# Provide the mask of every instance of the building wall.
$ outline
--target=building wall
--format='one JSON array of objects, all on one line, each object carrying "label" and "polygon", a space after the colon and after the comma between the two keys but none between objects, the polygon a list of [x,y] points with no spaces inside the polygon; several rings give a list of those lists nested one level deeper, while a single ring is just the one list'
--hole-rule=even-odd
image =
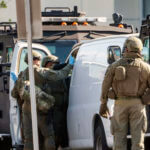
[{"label": "building wall", "polygon": [[[123,22],[130,24],[132,24],[137,27],[140,28],[141,21],[145,14],[149,12],[150,12],[150,8],[148,7],[150,3],[149,0],[91,0],[93,1],[89,0],[41,0],[41,10],[44,10],[45,7],[61,7],[59,6],[66,7],[70,7],[72,11],[73,10],[73,6],[77,5],[80,12],[81,11],[86,12],[86,16],[103,17],[107,17],[108,23],[112,22],[112,14],[115,12],[117,12],[123,15]],[[16,10],[15,1],[17,0],[5,0],[7,4],[8,8],[6,9],[0,8],[0,21],[8,21],[10,18],[12,21],[16,21]],[[143,8],[144,6],[144,10]]]},{"label": "building wall", "polygon": [[[7,4],[7,8],[0,8],[0,22],[3,22],[11,20],[12,21],[16,21],[16,0],[5,0],[5,1]],[[1,3],[1,0],[0,1]]]},{"label": "building wall", "polygon": [[70,7],[72,11],[75,5],[78,6],[79,11],[81,11],[86,12],[86,16],[93,17],[107,17],[109,22],[112,18],[112,14],[114,11],[114,0],[109,0],[109,6],[108,4],[108,0],[78,0],[79,1],[75,0],[62,0],[64,1],[57,0],[53,0],[49,1],[45,0],[42,0],[42,10],[44,10],[44,8],[48,6],[53,7],[61,7],[59,6],[66,7]]},{"label": "building wall", "polygon": [[[81,11],[86,12],[86,16],[95,17],[107,17],[109,22],[112,18],[112,14],[114,11],[114,0],[109,0],[109,6],[107,0],[91,0],[93,1],[87,0],[60,0],[50,0],[52,1],[46,0],[41,0],[41,10],[43,11],[45,7],[70,7],[71,10],[73,10],[73,8],[75,5],[78,6],[78,10]],[[0,21],[8,21],[10,18],[12,21],[16,21],[16,8],[15,1],[17,0],[5,0],[5,1],[7,4],[8,8],[0,8],[0,14],[3,14],[1,15],[0,16]]]},{"label": "building wall", "polygon": [[144,19],[149,13],[150,15],[150,0],[143,0],[143,9],[144,7],[143,11],[143,15]]}]

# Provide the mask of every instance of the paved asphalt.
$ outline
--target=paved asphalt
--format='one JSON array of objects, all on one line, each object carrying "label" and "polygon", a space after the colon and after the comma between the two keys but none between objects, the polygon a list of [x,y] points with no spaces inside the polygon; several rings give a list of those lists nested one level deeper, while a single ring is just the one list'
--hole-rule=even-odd
[{"label": "paved asphalt", "polygon": [[[8,144],[9,146],[11,141],[9,140],[5,140],[7,141],[2,141],[4,142],[0,141],[0,150],[10,150],[10,148],[8,148]],[[150,150],[150,138],[146,138],[145,141],[145,150]],[[131,140],[128,141],[128,146],[127,150],[131,150]],[[111,150],[113,149],[108,149]]]}]

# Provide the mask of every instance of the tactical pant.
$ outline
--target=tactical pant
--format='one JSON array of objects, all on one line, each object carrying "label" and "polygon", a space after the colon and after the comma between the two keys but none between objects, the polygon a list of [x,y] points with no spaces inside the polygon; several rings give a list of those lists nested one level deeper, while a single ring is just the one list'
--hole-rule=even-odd
[{"label": "tactical pant", "polygon": [[[45,139],[39,139],[39,142],[40,150],[55,150],[55,146],[54,135],[53,127],[52,123],[48,124],[47,121],[48,116],[45,114],[39,113],[38,111],[37,115],[38,121],[38,128],[40,135]],[[24,103],[23,106],[23,117],[24,133],[24,150],[33,150],[32,130],[31,113],[30,108],[30,104],[28,104]]]},{"label": "tactical pant", "polygon": [[147,121],[145,107],[141,102],[141,100],[137,98],[133,98],[135,99],[128,99],[130,100],[124,99],[120,99],[115,101],[114,111],[114,115],[111,119],[111,129],[112,133],[114,136],[114,143],[113,150],[127,150],[127,141],[128,125],[130,125],[130,131],[132,139],[132,150],[144,150],[144,135],[146,131],[147,127]]},{"label": "tactical pant", "polygon": [[56,147],[57,149],[60,145],[62,147],[66,147],[68,144],[68,139],[67,130],[67,126],[66,113],[59,109],[55,108],[54,107],[53,119],[53,123],[55,135],[55,139]]}]

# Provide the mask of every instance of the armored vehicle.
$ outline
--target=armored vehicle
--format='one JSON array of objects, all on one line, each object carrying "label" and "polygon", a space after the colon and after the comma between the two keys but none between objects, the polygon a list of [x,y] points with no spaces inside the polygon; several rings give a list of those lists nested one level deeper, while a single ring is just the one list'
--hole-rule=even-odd
[{"label": "armored vehicle", "polygon": [[85,13],[81,12],[78,11],[78,7],[74,5],[74,10],[72,11],[67,7],[47,7],[44,12],[42,12],[43,34],[43,39],[40,39],[32,42],[34,42],[44,44],[51,52],[53,54],[59,57],[61,63],[65,62],[66,59],[71,50],[73,45],[77,43],[82,42],[101,37],[106,37],[111,35],[115,35],[128,34],[135,32],[132,26],[130,25],[124,24],[122,23],[122,19],[119,14],[113,14],[114,18],[114,23],[111,24],[106,26],[100,24],[104,24],[104,22],[107,22],[107,18],[103,17],[87,17],[86,18]]},{"label": "armored vehicle", "polygon": [[10,22],[12,23],[5,22],[1,22],[0,25],[0,84],[0,124],[0,144],[4,143],[3,144],[4,149],[9,149],[10,145],[11,146],[10,132],[10,128],[9,109],[9,105],[10,107],[9,98],[9,80],[11,61],[13,53],[14,46],[15,40],[17,36],[16,29],[16,23]]}]

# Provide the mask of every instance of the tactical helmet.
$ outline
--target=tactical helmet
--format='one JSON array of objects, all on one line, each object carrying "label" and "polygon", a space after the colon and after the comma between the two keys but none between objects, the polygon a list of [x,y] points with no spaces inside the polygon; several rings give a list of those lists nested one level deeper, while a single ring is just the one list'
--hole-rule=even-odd
[{"label": "tactical helmet", "polygon": [[[33,52],[32,50],[33,59],[37,59],[41,60],[41,54],[38,52],[34,50]],[[28,65],[28,53],[26,53],[26,55],[24,59],[24,60]]]},{"label": "tactical helmet", "polygon": [[59,63],[59,61],[58,57],[53,55],[49,55],[49,56],[44,57],[42,61],[42,67],[45,67],[48,62]]},{"label": "tactical helmet", "polygon": [[132,37],[127,38],[127,39],[124,44],[124,48],[127,48],[129,52],[141,52],[143,48],[143,46],[142,42],[139,38],[131,36]]}]

